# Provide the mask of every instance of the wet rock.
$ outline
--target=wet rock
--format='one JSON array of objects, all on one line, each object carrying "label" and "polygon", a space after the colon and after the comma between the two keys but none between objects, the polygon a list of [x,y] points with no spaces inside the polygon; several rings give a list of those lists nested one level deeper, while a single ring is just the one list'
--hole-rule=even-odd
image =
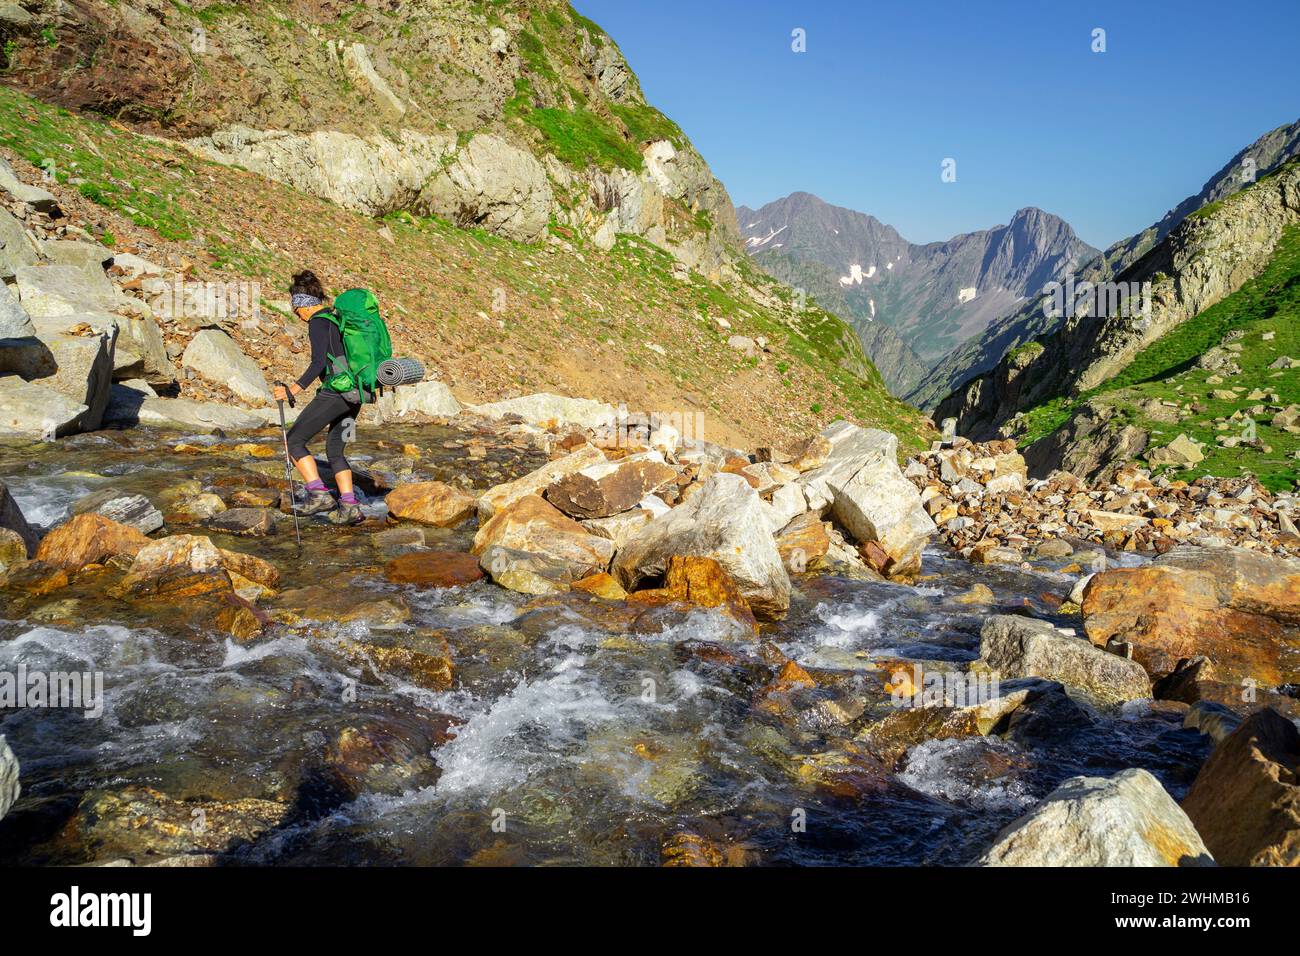
[{"label": "wet rock", "polygon": [[179,499],[169,508],[168,515],[173,521],[186,522],[199,522],[208,520],[226,510],[226,505],[219,495],[209,492],[202,492]]},{"label": "wet rock", "polygon": [[659,606],[674,604],[690,607],[723,608],[731,618],[742,623],[756,635],[758,631],[758,625],[743,593],[717,560],[705,557],[673,555],[668,560],[663,587],[637,591],[628,596],[629,602]]},{"label": "wet rock", "polygon": [[977,583],[969,589],[956,595],[952,599],[954,603],[972,605],[978,604],[982,605],[994,603],[995,596],[991,589],[981,583]]},{"label": "wet rock", "polygon": [[234,577],[242,578],[268,589],[274,589],[279,583],[279,571],[270,563],[254,556],[218,548],[205,536],[182,534],[146,542],[145,546],[138,550],[123,585],[127,588],[137,581],[152,578],[174,569],[183,568],[196,572],[205,572],[224,569]]},{"label": "wet rock", "polygon": [[1215,863],[1190,820],[1150,772],[1130,768],[1110,778],[1077,776],[1064,782],[1031,811],[1006,827],[978,863],[988,866],[1206,866]]},{"label": "wet rock", "polygon": [[495,545],[484,548],[480,558],[480,565],[497,585],[516,592],[535,595],[549,595],[567,592],[574,580],[580,576],[590,577],[577,572],[571,562],[536,553]]},{"label": "wet rock", "polygon": [[368,677],[378,680],[390,677],[430,690],[443,691],[451,689],[454,683],[454,665],[449,644],[443,639],[423,641],[421,648],[371,642],[344,642],[340,644],[346,656],[361,666]]},{"label": "wet rock", "polygon": [[69,586],[71,580],[66,570],[40,561],[31,561],[10,567],[4,572],[3,585],[6,589],[23,592],[33,596],[43,596]]},{"label": "wet rock", "polygon": [[276,526],[274,512],[265,508],[233,508],[221,512],[208,519],[206,523],[209,528],[222,533],[244,537],[262,537],[275,532]]},{"label": "wet rock", "polygon": [[399,556],[388,562],[384,570],[385,577],[395,583],[417,585],[423,587],[444,588],[462,586],[480,579],[484,576],[478,558],[473,555],[461,552],[419,551]]},{"label": "wet rock", "polygon": [[4,818],[21,793],[19,778],[20,769],[18,760],[7,743],[4,736],[0,734],[0,821]]},{"label": "wet rock", "polygon": [[87,513],[74,516],[45,535],[36,552],[35,558],[52,566],[75,570],[92,563],[102,563],[107,559],[119,555],[134,556],[152,542],[135,528],[120,524],[96,513]]},{"label": "wet rock", "polygon": [[1155,679],[1172,674],[1183,660],[1203,656],[1213,662],[1220,681],[1237,682],[1248,679],[1272,688],[1295,676],[1283,667],[1282,654],[1287,642],[1287,629],[1300,623],[1300,563],[1240,549],[1178,547],[1144,567],[1115,569],[1096,574],[1085,591],[1083,605],[1084,624],[1089,640],[1101,647],[1113,642],[1129,645],[1132,655]]},{"label": "wet rock", "polygon": [[604,454],[597,447],[587,444],[567,454],[516,480],[491,488],[478,500],[478,515],[480,524],[486,523],[499,510],[529,495],[542,495],[548,487],[567,475],[575,473],[590,466],[602,464],[606,461]]},{"label": "wet rock", "polygon": [[115,488],[105,488],[87,495],[75,501],[72,507],[73,514],[95,513],[123,525],[134,528],[146,535],[161,528],[163,524],[163,516],[145,496],[136,494],[123,494]]},{"label": "wet rock", "polygon": [[26,520],[20,508],[3,481],[0,481],[0,527],[12,531],[20,537],[25,544],[28,557],[33,556],[39,543],[40,537]]},{"label": "wet rock", "polygon": [[1074,555],[1074,549],[1067,541],[1056,538],[1041,542],[1034,548],[1034,554],[1039,557],[1048,558],[1065,558]]},{"label": "wet rock", "polygon": [[737,585],[756,615],[771,619],[783,616],[790,603],[790,582],[766,521],[757,494],[741,476],[717,473],[702,484],[700,491],[670,511],[653,520],[620,551],[612,569],[626,589],[634,590],[644,580],[665,577],[672,556],[693,556],[715,559]]},{"label": "wet rock", "polygon": [[982,545],[978,545],[972,549],[970,556],[971,563],[994,564],[1019,564],[1023,559],[1021,553],[1013,548],[1009,548],[986,542]]},{"label": "wet rock", "polygon": [[1150,697],[1151,691],[1146,672],[1137,663],[1096,648],[1084,639],[1062,634],[1047,622],[1011,615],[989,617],[981,630],[981,659],[1002,678],[1041,677],[1083,689],[1103,701],[1120,701]]},{"label": "wet rock", "polygon": [[546,499],[564,513],[576,519],[606,518],[635,508],[644,497],[676,482],[678,474],[676,469],[666,464],[659,453],[653,452],[613,462],[603,462],[564,476],[549,486],[545,493]]},{"label": "wet rock", "polygon": [[404,624],[410,617],[410,608],[399,594],[369,594],[363,591],[359,592],[350,581],[341,579],[333,583],[320,584],[284,591],[272,601],[268,611],[274,620],[290,626],[297,626],[309,621],[318,621],[342,623],[361,622],[372,628],[389,628]]},{"label": "wet rock", "polygon": [[1182,805],[1218,862],[1224,866],[1300,866],[1300,733],[1293,723],[1270,709],[1263,709],[1249,717],[1217,746],[1200,771]]},{"label": "wet rock", "polygon": [[214,329],[202,329],[193,337],[183,353],[181,360],[183,367],[190,369],[208,382],[225,387],[241,400],[252,406],[265,406],[271,404],[271,393],[264,376],[257,363],[243,353],[231,337],[224,332]]},{"label": "wet rock", "polygon": [[0,574],[27,561],[28,557],[27,545],[23,538],[13,531],[7,528],[0,527]]},{"label": "wet rock", "polygon": [[349,726],[341,730],[327,749],[325,761],[334,785],[348,798],[354,799],[367,792],[398,795],[435,783],[438,775],[436,765],[429,753],[427,742],[400,728],[374,723],[360,726]]},{"label": "wet rock", "polygon": [[1242,717],[1226,706],[1208,701],[1198,701],[1190,706],[1184,718],[1184,727],[1197,730],[1211,737],[1216,743],[1220,743],[1241,725]]},{"label": "wet rock", "polygon": [[[614,550],[612,542],[590,534],[579,524],[536,495],[528,495],[497,511],[491,519],[478,529],[471,552],[482,558],[489,547],[498,547],[540,556],[566,565],[570,570],[570,581],[607,569]],[[494,580],[500,583],[498,574],[485,565]]]},{"label": "wet rock", "polygon": [[386,498],[389,514],[393,518],[441,527],[454,527],[475,513],[477,500],[460,489],[439,481],[428,481],[397,486]]},{"label": "wet rock", "polygon": [[257,799],[225,801],[203,800],[178,800],[151,788],[133,787],[111,792],[93,792],[84,797],[61,838],[94,859],[126,859],[143,863],[162,856],[201,853],[227,853],[254,840],[287,821],[291,808],[289,804]]},{"label": "wet rock", "polygon": [[421,527],[409,526],[389,528],[372,534],[371,539],[372,546],[382,551],[392,551],[423,548],[426,543],[425,532]]}]

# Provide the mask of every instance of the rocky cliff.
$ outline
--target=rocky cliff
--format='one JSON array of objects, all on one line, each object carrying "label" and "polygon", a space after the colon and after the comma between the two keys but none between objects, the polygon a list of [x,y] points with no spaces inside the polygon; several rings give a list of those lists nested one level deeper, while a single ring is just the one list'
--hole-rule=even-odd
[{"label": "rocky cliff", "polygon": [[[1274,319],[1280,314],[1276,303],[1260,310],[1242,301],[1229,308],[1229,298],[1279,263],[1279,253],[1300,220],[1300,164],[1292,162],[1247,188],[1188,217],[1157,246],[1114,278],[1134,295],[1150,296],[1145,313],[1098,307],[1065,318],[1056,333],[1010,352],[991,373],[981,376],[939,406],[937,415],[957,417],[959,430],[976,436],[1009,434],[1035,443],[1025,457],[1041,471],[1063,466],[1089,477],[1146,451],[1149,430],[1132,421],[1133,400],[1112,393],[1121,384],[1134,386],[1183,375],[1195,363],[1206,378],[1217,367],[1204,361],[1208,350],[1247,318]],[[1179,383],[1180,395],[1168,395],[1165,423],[1185,420],[1202,411],[1189,389],[1222,383],[1220,379]],[[1289,266],[1267,281],[1257,295],[1266,296],[1275,288],[1295,285]],[[1286,382],[1271,382],[1262,375],[1240,389],[1256,386],[1255,403]],[[1285,363],[1273,366],[1273,379],[1284,375]],[[1230,393],[1208,396],[1231,402],[1236,396]],[[1224,316],[1220,322],[1213,308],[1222,302]],[[1140,372],[1128,372],[1143,357]]]},{"label": "rocky cliff", "polygon": [[[1300,154],[1300,121],[1271,130],[1236,155],[1194,193],[1145,230],[1115,244],[1077,270],[1076,282],[1099,282],[1112,280],[1146,254],[1195,211],[1220,201]],[[1046,314],[1036,293],[1018,309],[988,327],[982,334],[959,346],[935,366],[905,398],[924,409],[935,408],[957,390],[965,391],[972,387],[987,388],[971,380],[991,370],[1009,353],[1057,330],[1062,317]]]},{"label": "rocky cliff", "polygon": [[[883,337],[871,327],[882,324],[891,328],[916,357],[890,369],[885,360],[899,354],[890,337],[879,343],[885,350],[871,355],[901,395],[913,389],[926,367],[1012,310],[1024,298],[1097,254],[1060,218],[1034,208],[1019,209],[1008,224],[922,245],[907,242],[895,229],[866,214],[830,205],[809,193],[795,193],[757,209],[739,208],[738,219],[749,250],[765,268],[793,285],[807,288],[829,307],[851,319],[869,347]],[[836,292],[842,308],[828,304],[827,287]]]},{"label": "rocky cliff", "polygon": [[612,38],[561,0],[525,0],[507,5],[466,0],[375,0],[362,4],[306,0],[244,4],[139,0],[82,0],[3,5],[0,22],[6,80],[45,100],[107,116],[183,142],[203,157],[244,168],[374,217],[402,209],[527,242],[542,240],[551,224],[567,226],[605,250],[619,233],[642,235],[691,267],[716,275],[738,245],[734,213],[725,190],[679,128],[646,102],[637,80]]}]

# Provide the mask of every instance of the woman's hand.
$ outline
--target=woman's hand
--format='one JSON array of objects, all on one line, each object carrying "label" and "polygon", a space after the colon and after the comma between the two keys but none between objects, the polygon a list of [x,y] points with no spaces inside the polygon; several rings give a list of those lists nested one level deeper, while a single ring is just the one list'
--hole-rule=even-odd
[{"label": "woman's hand", "polygon": [[289,385],[286,394],[286,387],[276,384],[273,389],[273,399],[277,401],[286,401],[289,395],[299,395],[302,390],[296,382]]}]

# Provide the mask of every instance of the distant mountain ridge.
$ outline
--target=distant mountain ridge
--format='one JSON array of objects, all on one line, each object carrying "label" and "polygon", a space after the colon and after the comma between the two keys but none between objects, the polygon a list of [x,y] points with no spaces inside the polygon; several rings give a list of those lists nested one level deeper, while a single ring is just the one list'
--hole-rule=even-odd
[{"label": "distant mountain ridge", "polygon": [[[1250,183],[1243,176],[1248,161],[1258,179],[1300,155],[1300,120],[1268,131],[1239,152],[1204,184],[1199,192],[1187,198],[1145,230],[1115,244],[1078,270],[1078,281],[1107,281],[1130,267],[1163,240],[1190,215],[1224,200]],[[1036,298],[987,328],[983,334],[964,343],[933,367],[905,398],[924,410],[931,410],[957,391],[965,391],[981,374],[990,372],[1011,350],[1055,331],[1061,324],[1060,318],[1048,318]]]},{"label": "distant mountain ridge", "polygon": [[[851,320],[870,352],[874,342],[889,351],[899,366],[890,368],[882,355],[872,354],[887,382],[905,393],[914,387],[927,367],[1007,313],[1028,295],[1036,295],[1043,286],[1098,254],[1078,237],[1063,219],[1033,207],[1018,210],[1009,223],[928,244],[910,243],[894,228],[865,213],[834,206],[809,193],[796,192],[756,209],[738,207],[737,220],[748,251],[769,272],[814,294],[822,304]],[[896,349],[895,335],[912,355]],[[896,335],[878,332],[882,324]]]}]

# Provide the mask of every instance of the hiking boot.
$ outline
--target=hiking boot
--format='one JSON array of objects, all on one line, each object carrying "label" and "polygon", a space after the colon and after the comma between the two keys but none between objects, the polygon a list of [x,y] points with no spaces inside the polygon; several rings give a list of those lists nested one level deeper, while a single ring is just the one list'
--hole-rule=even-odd
[{"label": "hiking boot", "polygon": [[335,499],[328,491],[308,491],[305,501],[298,506],[298,514],[307,516],[334,510],[337,506]]},{"label": "hiking boot", "polygon": [[337,509],[327,517],[329,521],[337,525],[355,525],[363,522],[365,517],[359,505],[355,504],[348,505],[340,503]]}]

